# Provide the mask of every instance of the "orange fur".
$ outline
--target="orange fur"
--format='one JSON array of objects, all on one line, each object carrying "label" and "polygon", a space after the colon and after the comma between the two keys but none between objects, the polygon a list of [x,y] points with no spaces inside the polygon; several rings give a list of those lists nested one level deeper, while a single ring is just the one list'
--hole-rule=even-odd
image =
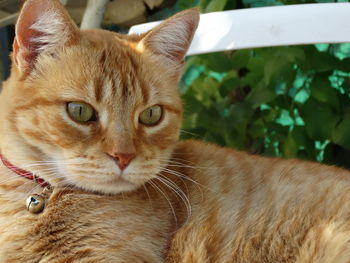
[{"label": "orange fur", "polygon": [[[41,191],[40,186],[14,173],[0,164],[0,261],[8,263],[17,262],[181,262],[186,263],[223,262],[260,262],[335,263],[350,262],[350,205],[350,172],[341,169],[308,162],[260,157],[196,141],[178,141],[182,112],[182,107],[177,87],[184,56],[193,36],[199,18],[197,9],[187,10],[167,20],[148,33],[140,36],[126,36],[102,30],[78,30],[57,0],[26,0],[16,27],[12,72],[0,95],[0,152],[15,165],[38,175],[55,187],[44,212],[38,215],[31,214],[25,210],[25,199],[29,194]],[[86,102],[97,111],[98,121],[82,124],[69,117],[66,108],[68,102]],[[146,126],[139,122],[140,113],[152,105],[160,105],[164,111],[161,119],[156,125]],[[111,156],[116,153],[130,153],[136,156],[123,171]]]}]

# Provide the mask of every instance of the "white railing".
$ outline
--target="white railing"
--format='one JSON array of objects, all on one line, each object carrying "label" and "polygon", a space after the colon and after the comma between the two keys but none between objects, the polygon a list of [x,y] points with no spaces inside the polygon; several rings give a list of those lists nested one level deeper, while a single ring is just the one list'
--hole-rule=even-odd
[{"label": "white railing", "polygon": [[[201,15],[200,23],[191,46],[187,55],[191,55],[237,49],[274,46],[307,44],[326,43],[343,43],[350,42],[350,3],[329,3],[325,4],[309,4],[255,8],[210,13]],[[158,21],[134,26],[130,29],[129,34],[134,33],[139,34],[147,31],[159,23]]]}]

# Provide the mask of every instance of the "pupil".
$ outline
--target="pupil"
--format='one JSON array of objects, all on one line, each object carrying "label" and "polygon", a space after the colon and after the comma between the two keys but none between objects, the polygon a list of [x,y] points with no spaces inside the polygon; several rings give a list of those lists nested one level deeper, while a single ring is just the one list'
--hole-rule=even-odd
[{"label": "pupil", "polygon": [[152,118],[153,112],[152,108],[151,110],[150,108],[150,118]]},{"label": "pupil", "polygon": [[79,110],[79,115],[82,115],[82,107],[80,107]]}]

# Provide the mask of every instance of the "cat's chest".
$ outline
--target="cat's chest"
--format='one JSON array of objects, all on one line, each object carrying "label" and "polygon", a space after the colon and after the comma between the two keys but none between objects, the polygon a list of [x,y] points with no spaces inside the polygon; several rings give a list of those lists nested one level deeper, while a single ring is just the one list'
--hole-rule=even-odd
[{"label": "cat's chest", "polygon": [[[17,193],[17,198],[13,190],[1,188],[0,203],[0,260],[5,263],[20,262],[48,262],[52,263],[57,262],[162,262],[168,237],[169,225],[167,215],[163,215],[159,209],[155,211],[149,202],[145,202],[131,198],[127,200],[90,194],[85,194],[62,190],[53,192],[47,206],[42,213],[36,215],[26,212],[25,199],[19,198],[22,194]],[[146,220],[150,224],[145,224]],[[155,240],[151,243],[147,241]]]},{"label": "cat's chest", "polygon": [[[16,262],[15,255],[23,248],[24,248],[30,231],[35,221],[36,216],[31,214],[26,210],[25,199],[27,193],[25,190],[26,187],[21,187],[15,182],[8,181],[8,183],[3,183],[0,187],[0,245],[0,257],[3,262]],[[26,262],[32,262],[29,257]],[[9,258],[14,257],[13,260]]]}]

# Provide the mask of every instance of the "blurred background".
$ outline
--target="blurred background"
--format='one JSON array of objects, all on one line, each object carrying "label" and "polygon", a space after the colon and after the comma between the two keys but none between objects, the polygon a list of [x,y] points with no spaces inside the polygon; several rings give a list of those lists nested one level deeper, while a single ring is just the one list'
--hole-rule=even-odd
[{"label": "blurred background", "polygon": [[[324,44],[305,46],[290,46],[233,51],[187,57],[184,74],[181,81],[180,90],[184,101],[185,115],[181,138],[195,138],[263,155],[312,160],[350,168],[350,44]],[[163,19],[179,11],[198,5],[202,13],[245,8],[279,5],[338,2],[349,2],[322,0],[307,1],[299,0],[113,0],[108,3],[103,21],[103,28],[127,34],[130,25]],[[1,53],[0,74],[2,79],[8,78],[10,63],[8,58],[14,34],[14,24],[22,0],[0,0],[0,43]],[[80,24],[86,5],[86,0],[69,0],[66,7],[76,23]]]}]

